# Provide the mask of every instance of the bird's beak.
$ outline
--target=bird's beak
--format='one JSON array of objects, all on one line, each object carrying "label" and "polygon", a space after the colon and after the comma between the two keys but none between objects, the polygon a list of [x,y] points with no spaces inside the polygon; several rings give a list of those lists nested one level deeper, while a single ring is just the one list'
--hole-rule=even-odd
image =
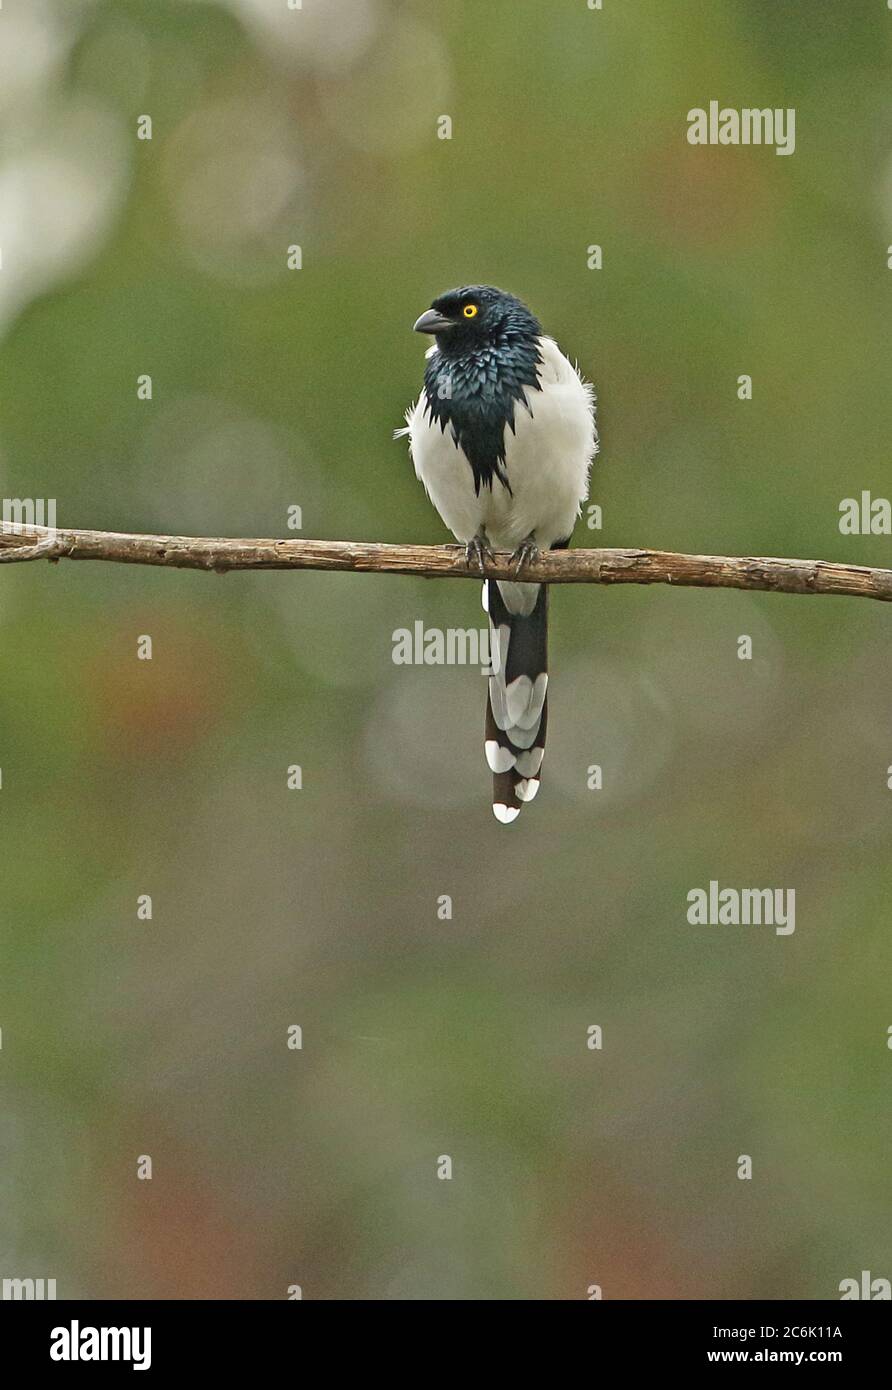
[{"label": "bird's beak", "polygon": [[436,334],[453,326],[452,321],[433,309],[429,309],[418,318],[414,325],[414,331],[422,333]]}]

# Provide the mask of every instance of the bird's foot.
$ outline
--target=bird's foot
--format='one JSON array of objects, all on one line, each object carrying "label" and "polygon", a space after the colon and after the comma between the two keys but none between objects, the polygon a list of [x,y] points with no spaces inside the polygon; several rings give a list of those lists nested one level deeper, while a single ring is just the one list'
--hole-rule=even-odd
[{"label": "bird's foot", "polygon": [[485,573],[485,560],[493,561],[495,557],[484,530],[480,530],[466,545],[466,556],[468,565],[475,565],[479,568],[481,573]]},{"label": "bird's foot", "polygon": [[527,564],[535,561],[539,555],[540,551],[531,534],[520,543],[511,556],[511,562],[514,566],[515,577]]}]

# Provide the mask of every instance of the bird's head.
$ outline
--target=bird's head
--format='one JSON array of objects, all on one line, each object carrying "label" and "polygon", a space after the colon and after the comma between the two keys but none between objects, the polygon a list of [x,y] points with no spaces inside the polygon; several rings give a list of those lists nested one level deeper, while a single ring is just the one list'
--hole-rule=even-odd
[{"label": "bird's head", "polygon": [[431,307],[414,324],[414,331],[435,335],[438,348],[445,355],[458,355],[481,347],[521,341],[531,341],[541,335],[541,326],[529,309],[513,295],[494,287],[477,285],[451,290],[434,300]]}]

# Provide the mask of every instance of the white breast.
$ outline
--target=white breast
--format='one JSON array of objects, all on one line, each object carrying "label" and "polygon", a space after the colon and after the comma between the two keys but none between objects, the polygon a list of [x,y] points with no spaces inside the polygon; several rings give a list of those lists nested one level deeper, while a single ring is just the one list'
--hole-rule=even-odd
[{"label": "white breast", "polygon": [[517,403],[513,431],[506,426],[506,471],[511,493],[496,479],[475,496],[472,470],[462,450],[456,445],[448,428],[445,433],[426,414],[423,395],[406,416],[412,457],[417,474],[446,525],[461,542],[468,542],[483,526],[493,547],[512,550],[531,534],[542,549],[570,536],[588,487],[589,468],[597,449],[592,390],[551,339],[543,336],[538,343],[542,360],[538,375],[540,390],[524,388],[529,410]]}]

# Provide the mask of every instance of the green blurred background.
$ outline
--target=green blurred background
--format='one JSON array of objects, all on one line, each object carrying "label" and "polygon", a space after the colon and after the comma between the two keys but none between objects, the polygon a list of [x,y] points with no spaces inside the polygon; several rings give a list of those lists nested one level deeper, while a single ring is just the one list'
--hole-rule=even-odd
[{"label": "green blurred background", "polygon": [[[0,574],[0,1276],[56,1277],[59,1297],[285,1298],[374,1299],[574,1299],[597,1282],[607,1298],[835,1298],[843,1277],[892,1276],[890,1080],[891,612],[877,603],[689,590],[567,587],[553,591],[549,753],[540,798],[509,832],[493,820],[481,747],[484,682],[475,668],[398,668],[390,658],[394,628],[481,626],[478,584],[314,573],[211,575],[99,565],[7,565]],[[839,535],[841,499],[890,493],[891,14],[880,0],[638,0],[590,12],[584,0],[339,0],[194,2],[5,0],[0,19],[0,493],[57,500],[60,526],[233,535],[283,535],[298,504],[305,536],[433,543],[447,538],[392,430],[419,387],[424,347],[410,325],[438,292],[469,280],[500,283],[526,299],[598,388],[603,449],[592,482],[604,530],[577,529],[576,543],[891,562],[892,538]],[[797,108],[797,152],[688,146],[686,113],[710,101]],[[797,931],[687,925],[686,893],[709,882],[796,889]],[[154,660],[136,661],[138,635],[153,636]],[[153,1181],[136,1180],[138,1155],[153,1156]],[[737,400],[739,374],[753,375],[754,400]],[[453,1181],[436,1179],[438,1155],[453,1156]],[[152,374],[152,402],[136,399],[139,374]],[[137,921],[137,896],[149,893],[154,920]],[[587,1050],[588,1025],[604,1028],[603,1050]],[[592,763],[604,766],[604,790],[587,790]],[[753,637],[753,661],[737,660],[739,635]],[[591,243],[604,248],[603,270],[586,268]],[[303,790],[286,789],[291,763],[303,767]]]}]

